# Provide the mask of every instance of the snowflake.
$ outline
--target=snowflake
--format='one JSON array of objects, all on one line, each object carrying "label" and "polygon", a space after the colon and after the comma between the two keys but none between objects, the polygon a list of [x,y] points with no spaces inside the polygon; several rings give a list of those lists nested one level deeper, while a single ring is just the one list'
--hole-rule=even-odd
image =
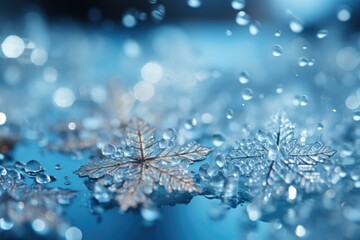
[{"label": "snowflake", "polygon": [[10,230],[6,234],[12,237],[23,237],[29,233],[28,225],[34,223],[36,220],[45,226],[44,231],[34,229],[35,232],[30,232],[30,234],[45,234],[56,237],[59,230],[68,224],[62,215],[63,211],[62,205],[67,205],[76,196],[76,192],[74,191],[58,188],[51,188],[45,187],[39,184],[28,184],[24,179],[25,174],[24,174],[12,167],[5,167],[0,165],[0,219],[5,227],[6,230]]},{"label": "snowflake", "polygon": [[164,187],[169,194],[174,191],[197,192],[200,190],[196,187],[191,173],[189,167],[193,162],[205,159],[211,150],[211,149],[192,142],[186,146],[182,147],[176,145],[171,141],[166,144],[162,141],[155,140],[155,129],[150,126],[141,119],[135,118],[129,122],[125,130],[126,134],[124,141],[114,154],[107,156],[101,159],[93,159],[86,165],[74,172],[81,177],[87,176],[95,179],[112,177],[111,181],[116,182],[109,188],[115,191],[115,199],[124,212],[130,208],[135,208],[139,205],[148,206],[152,203],[150,195],[157,189],[159,185]]},{"label": "snowflake", "polygon": [[[247,184],[253,191],[254,196],[268,197],[274,194],[280,196],[286,193],[292,198],[296,197],[296,188],[302,189],[307,193],[321,190],[327,183],[326,177],[328,160],[337,152],[335,150],[318,142],[310,144],[299,144],[297,139],[294,136],[294,124],[290,122],[285,113],[280,113],[274,116],[267,132],[260,130],[255,139],[242,140],[228,155],[228,161],[238,167],[241,173],[249,178]],[[289,189],[285,188],[289,184]]]}]

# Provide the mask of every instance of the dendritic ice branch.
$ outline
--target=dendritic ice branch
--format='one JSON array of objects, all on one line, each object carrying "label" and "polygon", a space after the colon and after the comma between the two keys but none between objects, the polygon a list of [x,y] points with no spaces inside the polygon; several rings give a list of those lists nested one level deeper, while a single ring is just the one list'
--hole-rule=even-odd
[{"label": "dendritic ice branch", "polygon": [[81,177],[88,177],[101,180],[110,176],[113,183],[109,188],[115,192],[115,199],[124,212],[130,208],[135,208],[139,205],[148,206],[151,202],[151,195],[159,186],[163,186],[168,193],[175,191],[194,192],[200,191],[195,185],[192,174],[189,169],[191,163],[205,159],[212,149],[195,143],[191,143],[182,147],[176,145],[172,142],[165,144],[155,139],[155,129],[139,118],[135,118],[130,121],[127,126],[125,132],[125,139],[118,148],[113,147],[113,152],[109,154],[103,154],[103,159],[93,159],[86,165],[74,172]]},{"label": "dendritic ice branch", "polygon": [[261,188],[263,198],[273,195],[281,195],[287,191],[287,185],[291,184],[308,192],[313,192],[321,189],[327,184],[326,173],[326,165],[328,160],[337,152],[330,147],[318,142],[309,144],[300,144],[298,140],[294,137],[294,124],[290,122],[285,113],[282,112],[274,116],[269,127],[268,131],[259,131],[256,138],[241,141],[228,155],[229,161],[239,168],[241,174],[249,177],[248,184],[249,187],[254,187],[255,193]]}]

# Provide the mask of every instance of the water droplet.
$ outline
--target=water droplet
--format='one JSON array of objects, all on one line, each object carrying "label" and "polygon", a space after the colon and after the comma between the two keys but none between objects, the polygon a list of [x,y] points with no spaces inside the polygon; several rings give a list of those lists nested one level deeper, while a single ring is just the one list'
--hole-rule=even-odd
[{"label": "water droplet", "polygon": [[225,165],[226,161],[224,156],[222,155],[218,155],[215,160],[217,166],[221,168]]},{"label": "water droplet", "polygon": [[228,29],[225,31],[225,33],[227,36],[231,36],[232,35],[232,31]]},{"label": "water droplet", "polygon": [[151,224],[160,218],[160,212],[155,208],[141,208],[141,215],[144,220],[145,220],[147,224]]},{"label": "water droplet", "polygon": [[166,9],[164,5],[162,4],[157,4],[152,7],[151,15],[153,19],[153,20],[158,21],[158,22],[163,20],[164,18],[166,13]]},{"label": "water droplet", "polygon": [[274,35],[276,36],[274,37],[280,37],[281,35],[281,31],[279,30],[277,31],[276,31]]},{"label": "water droplet", "polygon": [[259,219],[261,216],[261,212],[258,207],[254,204],[251,203],[247,205],[247,210],[246,208],[248,215],[248,216],[251,221],[255,221]]},{"label": "water droplet", "polygon": [[301,20],[297,19],[298,18],[293,17],[290,22],[289,25],[290,28],[292,32],[297,33],[299,33],[303,31],[304,27],[303,22],[302,24]]},{"label": "water droplet", "polygon": [[250,79],[249,77],[249,73],[245,71],[244,71],[240,73],[238,79],[241,84],[246,84],[248,83]]},{"label": "water droplet", "polygon": [[250,22],[250,17],[246,12],[242,11],[241,11],[237,14],[236,19],[236,23],[241,26],[244,26],[249,24]]},{"label": "water droplet", "polygon": [[55,166],[55,170],[61,170],[61,165],[60,164],[56,164]]},{"label": "water droplet", "polygon": [[25,48],[25,43],[23,39],[15,35],[11,35],[7,37],[6,37],[2,43],[1,46],[1,48],[5,56],[9,58],[17,58],[24,52]]},{"label": "water droplet", "polygon": [[328,30],[324,29],[322,29],[318,31],[317,34],[317,38],[322,39],[326,37],[327,37],[328,33]]},{"label": "water droplet", "polygon": [[220,134],[214,134],[212,137],[212,141],[213,145],[217,147],[221,147],[224,143],[225,142],[225,138]]},{"label": "water droplet", "polygon": [[68,180],[67,180],[63,183],[66,185],[70,185],[72,183]]},{"label": "water droplet", "polygon": [[301,67],[304,67],[308,65],[309,60],[305,57],[300,57],[298,61],[298,65]]},{"label": "water droplet", "polygon": [[278,57],[282,55],[283,53],[283,48],[279,45],[274,45],[272,48],[272,55]]},{"label": "water droplet", "polygon": [[308,66],[310,66],[310,67],[314,65],[315,63],[315,59],[310,59],[308,62]]},{"label": "water droplet", "polygon": [[166,129],[163,133],[163,139],[167,140],[171,140],[171,141],[176,139],[176,133],[174,129],[173,128],[170,128]]},{"label": "water droplet", "polygon": [[353,113],[353,120],[356,121],[360,121],[360,110],[356,111]]},{"label": "water droplet", "polygon": [[251,35],[257,35],[259,33],[261,25],[258,21],[256,21],[252,22],[249,26],[249,31]]},{"label": "water droplet", "polygon": [[7,170],[4,166],[0,165],[0,177],[2,177],[6,176],[7,172]]},{"label": "water droplet", "polygon": [[322,131],[324,126],[323,125],[322,123],[318,123],[317,129],[318,131]]},{"label": "water droplet", "polygon": [[6,231],[11,229],[14,225],[15,224],[11,221],[4,218],[0,218],[0,229],[1,229]]},{"label": "water droplet", "polygon": [[144,81],[152,83],[155,83],[161,80],[163,76],[163,70],[162,66],[158,63],[150,61],[151,62],[146,63],[141,69],[141,75]]},{"label": "water droplet", "polygon": [[116,147],[114,145],[110,144],[106,144],[102,149],[102,155],[105,156],[111,156],[115,154],[116,152]]},{"label": "water droplet", "polygon": [[308,49],[308,46],[306,44],[302,46],[303,51],[304,50]]},{"label": "water droplet", "polygon": [[295,234],[299,237],[304,237],[306,234],[306,230],[302,225],[298,225],[295,230]]},{"label": "water droplet", "polygon": [[349,9],[347,7],[343,7],[345,8],[340,9],[337,14],[337,17],[339,21],[344,22],[348,21],[351,17],[351,13]]},{"label": "water droplet", "polygon": [[125,27],[130,28],[135,27],[137,24],[137,20],[134,13],[131,11],[129,11],[125,13],[122,18],[122,23]]},{"label": "water droplet", "polygon": [[7,176],[11,179],[16,180],[21,180],[21,176],[20,172],[14,169],[9,169],[11,170],[8,170]]},{"label": "water droplet", "polygon": [[253,95],[253,93],[252,89],[248,88],[244,88],[241,93],[241,97],[242,95],[243,100],[247,101],[252,99]]},{"label": "water droplet", "polygon": [[289,186],[288,191],[288,200],[295,200],[297,196],[297,189],[293,186]]},{"label": "water droplet", "polygon": [[108,192],[106,188],[101,184],[99,183],[95,183],[93,192],[93,196],[98,202],[102,203],[106,203],[110,201],[111,200],[111,196]]},{"label": "water droplet", "polygon": [[195,8],[199,8],[201,6],[202,2],[199,0],[188,0],[187,3],[190,7]]},{"label": "water droplet", "polygon": [[230,120],[231,119],[232,119],[234,115],[234,111],[232,109],[228,109],[226,112],[226,118]]},{"label": "water droplet", "polygon": [[204,163],[206,164],[201,165],[199,169],[199,176],[204,180],[209,179],[208,170],[209,172],[210,166],[208,163]]},{"label": "water droplet", "polygon": [[300,97],[300,106],[307,106],[308,102],[308,97],[305,95],[304,95]]},{"label": "water droplet", "polygon": [[283,89],[282,85],[279,85],[276,89],[276,93],[279,94],[283,93],[284,89]]},{"label": "water droplet", "polygon": [[24,169],[26,173],[32,174],[40,172],[42,169],[42,168],[39,162],[35,160],[30,160],[32,161],[27,162],[27,164],[26,164]]},{"label": "water droplet", "polygon": [[240,10],[244,8],[246,4],[246,1],[244,0],[233,0],[231,3],[232,8],[236,10]]},{"label": "water droplet", "polygon": [[14,165],[15,168],[20,169],[24,169],[25,165],[23,162],[17,161],[16,161]]},{"label": "water droplet", "polygon": [[194,128],[197,124],[197,120],[194,118],[187,120],[184,125],[185,129],[190,130]]},{"label": "water droplet", "polygon": [[41,172],[37,174],[35,179],[37,183],[41,184],[45,184],[50,182],[51,180],[50,176],[48,174]]}]

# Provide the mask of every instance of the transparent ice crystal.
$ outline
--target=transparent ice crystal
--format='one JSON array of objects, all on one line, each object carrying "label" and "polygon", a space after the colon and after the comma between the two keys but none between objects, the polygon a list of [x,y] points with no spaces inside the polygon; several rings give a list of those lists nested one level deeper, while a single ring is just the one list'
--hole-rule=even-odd
[{"label": "transparent ice crystal", "polygon": [[140,205],[147,207],[153,203],[152,199],[150,195],[161,186],[170,194],[174,191],[193,192],[198,192],[199,190],[195,185],[192,174],[189,169],[189,166],[196,161],[205,159],[211,150],[210,148],[194,143],[190,143],[185,146],[178,146],[172,141],[164,139],[157,141],[155,138],[155,129],[139,118],[135,118],[130,121],[125,130],[125,140],[121,142],[114,154],[110,155],[103,155],[101,159],[92,159],[88,164],[83,166],[74,173],[80,176],[98,179],[93,189],[93,196],[100,202],[110,202],[113,195],[120,207],[124,212],[130,208],[136,208]]}]

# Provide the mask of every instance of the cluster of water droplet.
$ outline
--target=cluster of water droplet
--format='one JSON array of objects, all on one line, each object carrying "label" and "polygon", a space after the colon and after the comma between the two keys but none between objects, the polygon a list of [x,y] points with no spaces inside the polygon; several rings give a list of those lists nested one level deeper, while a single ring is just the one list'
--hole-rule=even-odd
[{"label": "cluster of water droplet", "polygon": [[214,198],[221,199],[223,203],[227,204],[233,207],[235,207],[240,204],[251,200],[251,197],[247,191],[244,185],[245,181],[238,168],[233,165],[228,163],[227,156],[219,154],[215,157],[214,164],[205,163],[201,165],[198,172],[199,176],[200,186],[202,187],[204,196],[211,199]]}]

